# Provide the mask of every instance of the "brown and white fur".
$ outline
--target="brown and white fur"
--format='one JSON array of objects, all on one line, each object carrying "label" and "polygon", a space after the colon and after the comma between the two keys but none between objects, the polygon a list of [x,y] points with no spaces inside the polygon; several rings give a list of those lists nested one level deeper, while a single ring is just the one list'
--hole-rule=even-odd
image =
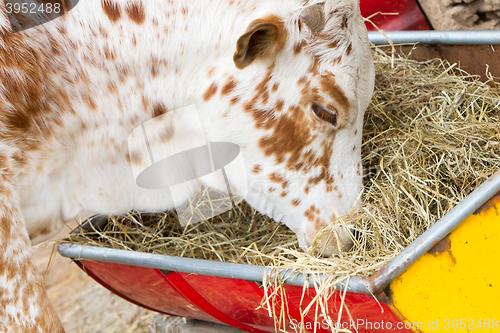
[{"label": "brown and white fur", "polygon": [[[235,143],[241,147],[248,183],[247,202],[259,211],[283,222],[295,232],[301,244],[309,245],[320,229],[335,218],[333,207],[341,215],[350,210],[362,190],[361,143],[363,115],[372,96],[374,71],[367,35],[356,0],[134,0],[82,0],[67,14],[43,25],[17,33],[12,32],[6,15],[4,3],[0,0],[0,332],[62,332],[63,328],[48,300],[33,260],[31,246],[49,238],[60,230],[66,222],[83,213],[121,214],[132,210],[153,211],[173,209],[173,202],[166,191],[143,189],[135,184],[131,164],[142,163],[128,153],[127,139],[133,129],[155,117],[189,105],[196,105],[207,141]],[[190,142],[189,121],[165,124],[164,145],[180,147]],[[304,21],[304,10],[319,3],[326,16],[320,31],[313,31]],[[342,228],[340,238],[349,239]]]}]

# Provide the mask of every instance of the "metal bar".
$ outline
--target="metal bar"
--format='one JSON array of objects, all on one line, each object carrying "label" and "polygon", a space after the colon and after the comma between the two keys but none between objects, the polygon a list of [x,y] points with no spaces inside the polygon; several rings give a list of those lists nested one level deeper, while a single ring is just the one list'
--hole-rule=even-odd
[{"label": "metal bar", "polygon": [[[121,264],[193,274],[198,274],[219,277],[241,279],[251,281],[263,281],[263,275],[270,277],[275,276],[275,270],[269,267],[241,264],[230,263],[178,257],[107,248],[67,243],[59,243],[58,250],[62,256],[71,258],[77,260],[92,260],[102,262]],[[319,285],[326,277],[320,274],[314,276],[295,273],[288,269],[280,271],[280,279],[289,285],[304,286],[306,278],[309,286]],[[370,294],[366,284],[366,278],[362,277],[352,276],[349,280],[347,285],[347,290],[352,292]],[[336,285],[337,290],[344,290],[346,287],[345,283],[341,282]]]},{"label": "metal bar", "polygon": [[425,253],[446,236],[463,221],[493,196],[500,191],[500,170],[489,179],[481,185],[472,193],[463,200],[448,213],[413,242],[397,256],[376,273],[367,280],[368,288],[374,294],[378,294],[391,282]]},{"label": "metal bar", "polygon": [[[391,41],[395,44],[410,44],[417,43],[425,44],[458,45],[500,45],[500,31],[490,30],[492,31],[388,31],[384,32]],[[379,32],[371,31],[368,34],[370,42],[377,45],[382,44],[387,45],[389,43],[386,37]]]}]

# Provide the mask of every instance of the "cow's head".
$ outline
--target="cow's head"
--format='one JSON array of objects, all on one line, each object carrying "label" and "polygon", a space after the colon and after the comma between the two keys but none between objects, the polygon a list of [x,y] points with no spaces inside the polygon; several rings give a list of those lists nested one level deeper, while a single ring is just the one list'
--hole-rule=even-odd
[{"label": "cow's head", "polygon": [[[211,128],[207,129],[209,141],[228,141],[236,143],[242,148],[249,186],[248,203],[261,212],[283,222],[296,233],[301,244],[310,245],[319,230],[352,208],[360,197],[362,188],[361,145],[363,116],[372,96],[374,80],[374,69],[366,30],[356,0],[334,0],[325,2],[311,1],[298,5],[291,12],[279,7],[274,13],[263,15],[244,26],[234,45],[235,51],[231,68],[226,68],[205,93],[206,104],[211,110]],[[341,242],[330,242],[329,252],[344,248],[351,241],[345,228],[338,228]]]}]

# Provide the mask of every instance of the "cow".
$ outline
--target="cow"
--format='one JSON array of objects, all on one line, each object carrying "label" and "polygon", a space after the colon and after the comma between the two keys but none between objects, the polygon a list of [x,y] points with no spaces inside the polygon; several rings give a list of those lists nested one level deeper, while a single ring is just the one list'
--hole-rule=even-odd
[{"label": "cow", "polygon": [[[373,93],[374,69],[366,30],[356,0],[83,0],[65,0],[66,13],[44,24],[17,32],[13,31],[5,0],[1,0],[0,9],[0,332],[64,332],[63,327],[48,299],[33,259],[31,246],[50,238],[68,221],[83,213],[121,214],[131,210],[155,211],[172,209],[173,203],[166,190],[141,188],[136,183],[131,169],[144,162],[128,149],[128,137],[133,130],[153,119],[190,105],[195,105],[207,142],[232,142],[241,148],[248,187],[247,202],[258,211],[286,224],[296,235],[301,245],[309,246],[320,229],[355,206],[362,189],[361,146],[363,116]],[[189,144],[191,128],[189,118],[166,122],[160,140],[165,147],[182,147]],[[350,240],[346,227],[337,229],[339,237],[329,243],[334,253]],[[40,3],[53,3],[57,1],[36,0]]]}]

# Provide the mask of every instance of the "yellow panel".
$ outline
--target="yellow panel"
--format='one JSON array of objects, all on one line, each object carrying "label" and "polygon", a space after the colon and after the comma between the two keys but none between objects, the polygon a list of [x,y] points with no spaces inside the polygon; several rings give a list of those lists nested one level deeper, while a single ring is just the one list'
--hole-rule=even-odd
[{"label": "yellow panel", "polygon": [[392,307],[410,323],[420,323],[418,331],[427,332],[466,332],[485,331],[500,332],[500,193],[486,205],[479,214],[470,216],[445,239],[418,260],[390,285],[391,295],[393,302]]}]

